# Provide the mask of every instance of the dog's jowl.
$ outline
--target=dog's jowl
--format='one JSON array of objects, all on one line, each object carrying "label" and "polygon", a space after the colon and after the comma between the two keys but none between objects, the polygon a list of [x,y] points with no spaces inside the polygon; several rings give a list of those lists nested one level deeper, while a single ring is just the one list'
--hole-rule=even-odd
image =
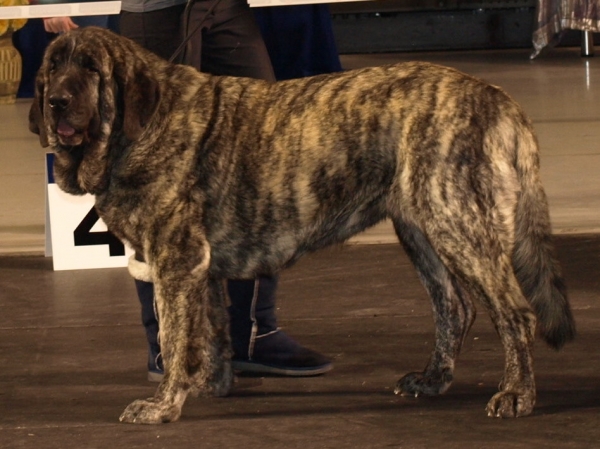
[{"label": "dog's jowl", "polygon": [[407,63],[274,83],[242,78],[212,76],[162,60],[128,40],[99,28],[86,28],[61,35],[50,44],[38,75],[29,126],[55,153],[55,177],[61,189],[76,194],[93,193],[98,211],[110,230],[143,255],[148,265],[144,277],[155,282],[166,376],[152,399],[133,401],[121,415],[122,422],[157,423],[177,420],[188,393],[227,394],[232,382],[231,355],[222,279],[274,273],[305,253],[344,240],[384,219],[390,219],[432,300],[436,329],[436,346],[424,371],[406,375],[397,382],[396,393],[411,395],[435,395],[447,391],[453,378],[454,363],[476,314],[472,300],[479,300],[490,314],[505,351],[505,369],[498,393],[488,402],[487,414],[503,418],[530,415],[535,402],[532,348],[536,331],[556,349],[575,336],[574,324],[551,241],[548,208],[539,175],[538,145],[531,125],[519,106],[502,90],[449,68],[423,63]]}]

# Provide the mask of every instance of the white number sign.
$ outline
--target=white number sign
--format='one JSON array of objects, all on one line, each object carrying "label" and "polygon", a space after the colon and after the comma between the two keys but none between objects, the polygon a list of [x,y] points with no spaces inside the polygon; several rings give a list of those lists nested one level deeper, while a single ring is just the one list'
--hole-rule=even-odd
[{"label": "white number sign", "polygon": [[46,211],[46,256],[53,256],[53,264],[54,270],[67,270],[97,268],[122,267],[127,266],[128,259],[134,252],[108,231],[105,224],[99,217],[94,206],[94,197],[90,195],[76,196],[68,194],[59,189],[54,180],[52,168],[54,155],[50,153],[46,155],[46,178],[47,182]]}]

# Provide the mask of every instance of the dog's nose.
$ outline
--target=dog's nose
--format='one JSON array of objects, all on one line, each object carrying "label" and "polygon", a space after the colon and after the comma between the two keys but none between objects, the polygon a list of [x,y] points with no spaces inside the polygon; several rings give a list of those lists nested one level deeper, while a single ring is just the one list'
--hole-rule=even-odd
[{"label": "dog's nose", "polygon": [[51,109],[61,111],[67,109],[72,99],[72,95],[66,94],[62,94],[58,95],[51,95],[49,98],[49,105]]}]

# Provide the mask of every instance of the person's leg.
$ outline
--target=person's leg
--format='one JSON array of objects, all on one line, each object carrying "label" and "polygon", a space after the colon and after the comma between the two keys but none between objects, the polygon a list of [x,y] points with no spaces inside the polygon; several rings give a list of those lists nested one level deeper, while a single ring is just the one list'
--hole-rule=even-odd
[{"label": "person's leg", "polygon": [[[329,371],[332,367],[331,361],[321,354],[303,347],[278,328],[275,310],[277,277],[260,276],[251,280],[228,280],[227,287],[231,303],[230,311],[230,327],[234,352],[233,367],[237,370],[296,376],[316,375]],[[200,26],[203,36],[193,36],[188,47],[187,62],[206,72],[217,75],[240,76],[262,79],[273,82],[275,78],[268,54],[253,14],[245,0],[221,0],[217,3],[204,1],[198,1],[192,6],[188,23],[188,32],[192,32]]]},{"label": "person's leg", "polygon": [[168,60],[175,52],[179,46],[182,40],[181,35],[181,21],[183,12],[185,8],[185,4],[157,10],[145,12],[135,12],[121,11],[119,25],[120,34],[133,40],[145,48]]},{"label": "person's leg", "polygon": [[[168,60],[181,43],[181,17],[186,5],[179,5],[154,11],[137,13],[122,11],[119,18],[119,30],[122,35],[131,39],[147,49]],[[142,323],[145,329],[148,343],[148,381],[160,381],[163,376],[163,367],[158,338],[159,325],[155,311],[154,296],[154,287],[152,283],[136,279],[135,283],[138,296],[141,306]],[[143,263],[142,257],[136,253],[136,261]]]},{"label": "person's leg", "polygon": [[[329,371],[332,367],[331,362],[324,356],[301,346],[277,327],[275,308],[277,278],[264,276],[253,280],[228,280],[228,290],[231,302],[230,313],[230,324],[234,354],[233,367],[238,370],[296,376],[316,375]],[[247,15],[248,5],[237,0],[222,0],[218,3],[223,6],[233,3],[245,4],[237,18],[243,18],[243,24],[231,23],[231,29],[213,26],[223,16],[223,12],[231,13],[241,10],[232,8],[216,11],[216,16],[208,10],[213,2],[197,1],[191,9],[187,27],[191,32],[200,25],[204,28],[211,25],[213,32],[198,30],[190,40],[186,50],[185,62],[200,68],[210,67],[212,74],[226,74],[234,76],[248,76],[274,81],[274,77],[267,53],[251,14]],[[136,284],[149,345],[148,368],[148,380],[160,381],[162,377],[162,362],[160,358],[160,347],[157,341],[158,324],[154,310],[154,295],[152,284],[137,280]],[[245,41],[247,51],[243,55],[233,51],[236,62],[208,57],[204,58],[209,52],[204,45],[205,40],[211,41],[210,52],[223,52],[225,47],[231,49],[232,36],[237,36],[238,41]],[[124,35],[132,27],[122,21],[131,19],[131,14],[122,14],[121,31]],[[223,45],[219,47],[217,29],[224,34]],[[145,40],[133,38],[143,45]],[[249,18],[249,26],[244,25]],[[138,23],[137,28],[143,30]],[[218,61],[223,61],[222,67]]]},{"label": "person's leg", "polygon": [[278,327],[276,315],[276,293],[278,277],[270,276],[260,276],[253,280],[228,280],[227,287],[231,302],[229,309],[232,344],[234,354],[232,362],[233,368],[238,371],[293,376],[306,376],[322,374],[332,369],[332,364],[328,357],[302,346]]},{"label": "person's leg", "polygon": [[241,76],[267,80],[273,82],[275,78],[268,53],[253,15],[245,0],[226,0],[212,1],[199,0],[192,3],[189,12],[189,17],[185,19],[187,33],[194,33],[187,45],[185,62],[204,72],[216,75]]},{"label": "person's leg", "polygon": [[155,308],[154,295],[154,288],[153,283],[137,280],[135,280],[136,289],[141,306],[141,311],[142,323],[145,329],[148,343],[148,381],[161,381],[164,373],[161,354],[161,350],[158,338],[159,326]]}]

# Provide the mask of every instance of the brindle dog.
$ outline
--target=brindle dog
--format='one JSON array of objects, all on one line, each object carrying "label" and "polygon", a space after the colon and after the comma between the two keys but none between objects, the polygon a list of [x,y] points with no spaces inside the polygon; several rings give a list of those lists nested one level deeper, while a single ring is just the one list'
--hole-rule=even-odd
[{"label": "brindle dog", "polygon": [[449,68],[418,62],[363,69],[271,84],[253,79],[213,76],[162,60],[128,40],[103,29],[86,28],[61,35],[50,44],[37,79],[37,92],[31,112],[31,129],[56,152],[54,171],[58,185],[68,193],[96,195],[96,208],[110,230],[144,256],[155,284],[166,373],[153,398],[130,403],[120,418],[122,422],[157,423],[177,420],[188,393],[208,392],[225,396],[233,381],[228,323],[221,280],[276,272],[306,253],[346,239],[389,217],[431,297],[436,325],[436,344],[425,371],[407,374],[398,381],[395,392],[414,396],[445,393],[452,381],[455,361],[476,314],[472,299],[480,300],[492,318],[505,350],[505,371],[499,389],[486,406],[489,416],[512,417],[531,414],[535,400],[532,348],[536,326],[549,345],[559,348],[575,334],[574,324],[551,241],[547,200],[540,181],[538,145],[532,126],[520,107],[503,90]]}]

